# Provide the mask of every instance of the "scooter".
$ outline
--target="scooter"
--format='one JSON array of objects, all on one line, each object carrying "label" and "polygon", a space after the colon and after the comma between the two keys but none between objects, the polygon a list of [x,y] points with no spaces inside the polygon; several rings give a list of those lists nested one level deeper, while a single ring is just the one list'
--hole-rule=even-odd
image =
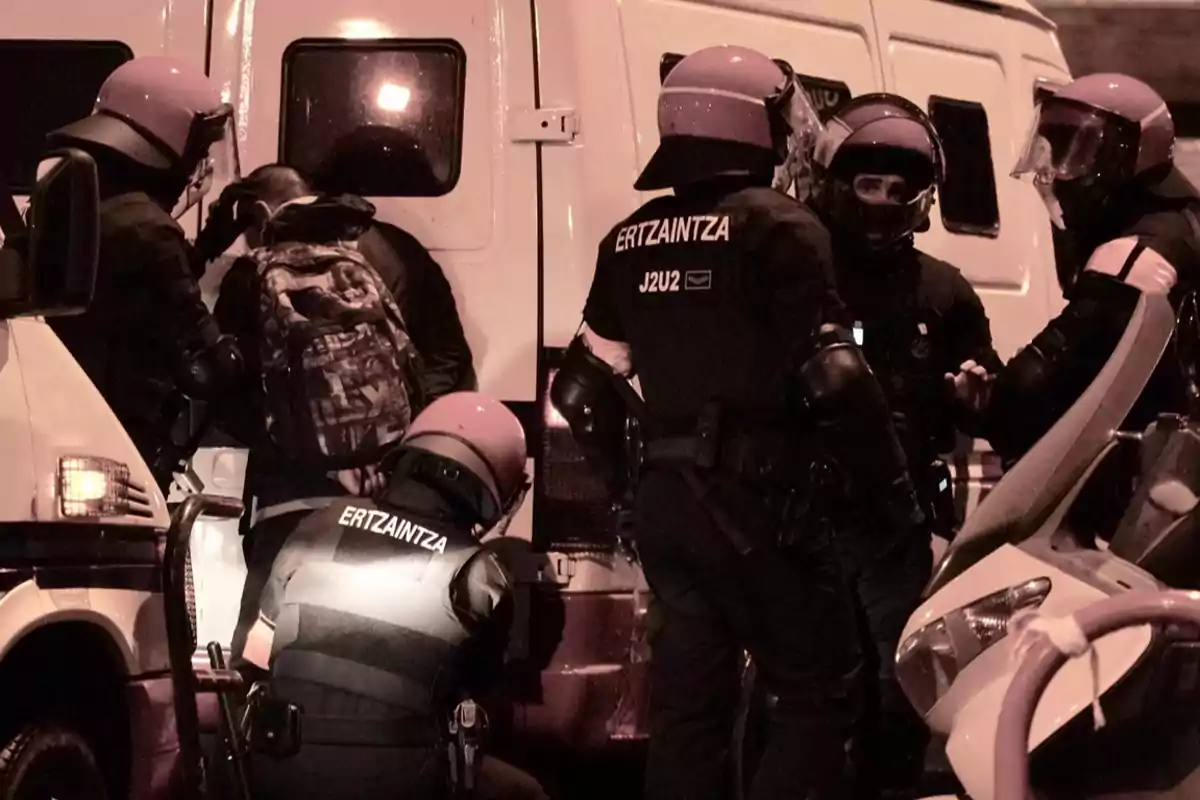
[{"label": "scooter", "polygon": [[[1103,600],[1135,592],[1189,587],[1200,575],[1200,414],[1161,417],[1140,435],[1118,432],[1176,331],[1176,316],[1165,294],[1144,293],[1114,353],[1081,398],[1004,477],[968,519],[935,570],[923,604],[910,619],[896,656],[897,674],[906,695],[937,737],[945,737],[949,762],[970,800],[996,800],[993,741],[1004,695],[1016,669],[1010,623],[1024,612],[1064,617]],[[1186,752],[1193,733],[1190,710],[1200,699],[1193,675],[1200,674],[1200,641],[1172,626],[1139,624],[1112,631],[1095,642],[1095,676],[1086,663],[1070,662],[1049,681],[1027,737],[1035,787],[1054,797],[1168,797],[1200,762],[1200,745]],[[1107,542],[1082,532],[1072,519],[1077,503],[1110,460],[1131,453],[1140,459],[1140,478],[1131,502]],[[1175,346],[1183,363],[1195,363],[1194,302],[1191,315],[1182,315]],[[1104,696],[1111,722],[1102,736],[1089,736],[1086,715],[1094,696]],[[1131,773],[1127,768],[1133,752],[1142,763]]]},{"label": "scooter", "polygon": [[[1161,628],[1177,626],[1200,628],[1200,592],[1127,592],[1084,608],[1072,615],[1057,619],[1041,617],[1025,620],[1025,631],[1018,637],[1026,642],[1015,674],[1005,694],[995,732],[994,759],[994,800],[1027,800],[1030,796],[1030,768],[1027,742],[1039,716],[1044,712],[1040,702],[1056,674],[1071,657],[1088,654],[1095,641],[1112,633],[1149,624]],[[1184,781],[1165,792],[1137,793],[1140,798],[1192,798],[1200,794],[1200,769],[1192,771]],[[1079,797],[1078,790],[1065,794],[1053,793],[1050,798]],[[1104,717],[1097,713],[1097,728]],[[1135,761],[1132,766],[1135,771],[1142,769]]]}]

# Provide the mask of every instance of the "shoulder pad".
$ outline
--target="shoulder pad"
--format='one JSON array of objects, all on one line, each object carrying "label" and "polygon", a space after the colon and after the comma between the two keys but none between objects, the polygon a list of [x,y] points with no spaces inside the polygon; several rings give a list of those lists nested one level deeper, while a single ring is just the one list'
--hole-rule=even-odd
[{"label": "shoulder pad", "polygon": [[499,558],[487,549],[480,548],[472,552],[452,579],[450,588],[452,603],[459,614],[478,623],[487,619],[512,591],[512,579]]},{"label": "shoulder pad", "polygon": [[1124,237],[1103,244],[1094,251],[1085,266],[1085,270],[1111,276],[1148,294],[1168,294],[1176,284],[1178,276],[1175,267],[1160,253],[1133,237]]}]

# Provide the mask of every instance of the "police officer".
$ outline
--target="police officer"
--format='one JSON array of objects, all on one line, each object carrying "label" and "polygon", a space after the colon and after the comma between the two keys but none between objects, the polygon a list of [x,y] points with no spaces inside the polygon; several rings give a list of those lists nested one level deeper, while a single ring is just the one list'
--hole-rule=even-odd
[{"label": "police officer", "polygon": [[[210,253],[199,252],[189,244],[176,218],[202,198],[214,180],[235,179],[238,164],[231,106],[222,102],[219,88],[192,65],[165,57],[142,57],[119,66],[102,86],[92,115],[49,134],[50,146],[73,146],[88,152],[97,162],[101,205],[100,262],[94,301],[83,315],[50,319],[53,328],[101,392],[148,463],[153,464],[169,438],[181,395],[209,399],[240,366],[240,357],[231,339],[221,336],[201,297],[194,269],[225,249],[237,237],[237,231],[207,235]],[[159,479],[169,482],[170,468]]]},{"label": "police officer", "polygon": [[[590,461],[603,471],[614,494],[624,490],[623,433],[627,407],[638,410],[648,441],[634,507],[637,548],[661,616],[651,640],[651,729],[646,782],[648,798],[700,800],[725,796],[722,758],[728,750],[737,698],[737,665],[743,648],[749,650],[778,701],[772,736],[754,784],[752,798],[831,797],[839,790],[860,660],[851,605],[828,537],[802,525],[797,499],[815,436],[833,451],[851,492],[879,522],[881,552],[893,546],[888,535],[923,523],[880,389],[850,335],[850,320],[833,287],[828,233],[808,208],[770,186],[777,169],[785,186],[805,170],[820,123],[791,69],[743,46],[703,48],[679,62],[665,79],[659,101],[660,146],[635,185],[638,190],[675,189],[641,207],[603,239],[582,326],[551,386],[552,398]],[[645,406],[624,379],[636,369]]]},{"label": "police officer", "polygon": [[[497,558],[478,544],[481,533],[504,526],[519,506],[527,486],[525,437],[520,423],[501,403],[474,392],[448,394],[426,408],[409,426],[386,489],[376,503],[350,497],[311,515],[295,530],[276,559],[261,599],[261,616],[249,635],[242,658],[268,670],[271,695],[301,707],[302,750],[295,758],[257,760],[254,766],[255,793],[263,798],[428,798],[445,796],[448,760],[438,738],[459,702],[487,690],[501,673],[511,615],[510,581]],[[544,797],[539,785],[529,777],[497,786],[495,775],[516,770],[489,762],[483,769],[484,797]]]},{"label": "police officer", "polygon": [[[1196,290],[1200,267],[1200,193],[1173,165],[1175,134],[1172,118],[1162,97],[1143,82],[1120,74],[1096,74],[1079,78],[1040,103],[1026,149],[1012,176],[1031,179],[1045,202],[1059,236],[1067,236],[1075,258],[1059,262],[1059,280],[1068,303],[1065,309],[1003,368],[992,386],[987,422],[990,442],[1009,461],[1022,455],[1047,431],[1093,381],[1125,331],[1141,293],[1166,293],[1175,305]],[[1188,405],[1187,375],[1196,365],[1181,365],[1171,347],[1125,423],[1130,429],[1141,430],[1159,413],[1185,411]]]},{"label": "police officer", "polygon": [[830,514],[870,632],[869,671],[874,677],[863,734],[856,743],[858,797],[911,797],[922,774],[928,732],[895,682],[894,655],[904,626],[917,605],[931,570],[930,532],[949,535],[955,519],[949,472],[939,455],[954,451],[957,431],[980,433],[970,405],[957,402],[953,382],[960,372],[997,371],[1002,365],[993,348],[987,314],[972,287],[956,268],[914,247],[914,233],[928,229],[930,211],[946,166],[936,129],[921,108],[899,96],[881,93],[861,96],[844,104],[828,122],[815,152],[812,206],[831,230],[837,288],[853,317],[863,352],[884,389],[929,528],[917,529],[885,559],[872,558],[875,533],[852,505]]}]

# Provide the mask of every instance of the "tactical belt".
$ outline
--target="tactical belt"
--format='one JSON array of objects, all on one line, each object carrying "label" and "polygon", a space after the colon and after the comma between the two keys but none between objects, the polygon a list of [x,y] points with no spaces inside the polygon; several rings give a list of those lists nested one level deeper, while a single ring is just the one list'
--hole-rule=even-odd
[{"label": "tactical belt", "polygon": [[712,487],[697,474],[697,469],[706,470],[716,469],[743,477],[766,477],[782,459],[767,457],[775,449],[748,435],[725,437],[718,442],[716,437],[696,435],[656,438],[645,443],[643,453],[644,462],[673,470],[681,476],[696,499],[728,541],[742,555],[747,555],[760,547],[759,537],[751,535],[733,519],[712,495]]},{"label": "tactical belt", "polygon": [[413,679],[368,666],[310,651],[286,650],[275,657],[271,670],[272,678],[301,681],[317,686],[325,687],[369,698],[379,703],[424,709],[429,702],[429,692]]},{"label": "tactical belt", "polygon": [[301,737],[304,744],[315,744],[348,746],[414,748],[434,747],[440,744],[441,737],[436,727],[430,720],[415,716],[367,719],[356,717],[340,717],[313,715],[303,713],[301,717]]}]

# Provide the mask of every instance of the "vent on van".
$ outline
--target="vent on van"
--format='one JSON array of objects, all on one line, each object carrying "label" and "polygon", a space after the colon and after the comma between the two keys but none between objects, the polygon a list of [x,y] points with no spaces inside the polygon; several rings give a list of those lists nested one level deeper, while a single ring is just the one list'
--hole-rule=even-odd
[{"label": "vent on van", "polygon": [[[827,121],[837,109],[852,97],[852,93],[847,84],[836,80],[796,73],[796,77],[804,88],[822,121]],[[661,84],[675,67],[685,56],[682,53],[663,53],[660,60],[659,75]],[[774,59],[786,71],[794,71],[789,63],[781,59]]]},{"label": "vent on van", "polygon": [[534,497],[535,511],[532,537],[534,549],[540,551],[612,551],[616,544],[614,513],[606,489],[586,463],[565,422],[550,402],[549,389],[565,350],[557,348],[546,348],[544,361],[546,370],[539,401],[540,421],[537,442],[538,469]]}]

